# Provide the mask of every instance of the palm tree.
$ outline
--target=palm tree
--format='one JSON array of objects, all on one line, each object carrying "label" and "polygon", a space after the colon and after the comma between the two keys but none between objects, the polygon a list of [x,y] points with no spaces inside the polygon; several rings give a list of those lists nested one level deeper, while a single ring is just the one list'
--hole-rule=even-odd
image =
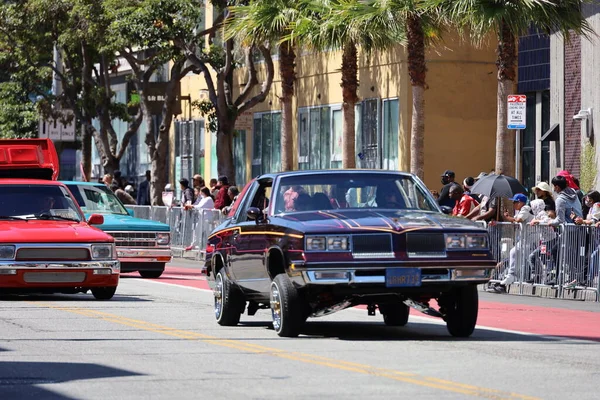
[{"label": "palm tree", "polygon": [[388,10],[381,7],[365,12],[365,7],[369,7],[369,2],[358,0],[302,0],[305,18],[300,19],[293,28],[293,38],[303,45],[318,51],[331,50],[342,50],[341,82],[343,103],[342,108],[343,123],[342,128],[343,139],[342,158],[342,168],[356,168],[355,133],[355,105],[358,101],[358,46],[367,53],[376,49],[384,49],[392,46],[400,41],[401,34]]},{"label": "palm tree", "polygon": [[252,45],[267,42],[278,42],[279,67],[282,89],[282,94],[280,98],[282,105],[281,143],[281,167],[283,171],[291,171],[293,164],[293,140],[292,136],[293,120],[293,110],[292,103],[294,91],[294,84],[296,76],[295,69],[295,62],[296,58],[295,45],[290,37],[292,33],[291,28],[298,19],[302,11],[301,3],[291,0],[254,0],[243,6],[235,6],[230,8],[231,15],[226,22],[226,36],[230,38],[235,37],[246,44]]},{"label": "palm tree", "polygon": [[496,172],[513,175],[514,136],[508,134],[507,123],[507,109],[506,100],[513,87],[516,74],[517,52],[516,41],[517,37],[527,32],[532,27],[543,33],[549,34],[557,32],[568,40],[571,32],[586,36],[591,35],[593,31],[581,13],[581,0],[498,0],[494,1],[484,0],[442,0],[438,2],[443,8],[446,15],[460,27],[469,31],[474,42],[480,44],[492,31],[498,41],[497,54],[497,74],[498,84],[497,97],[496,166]]}]

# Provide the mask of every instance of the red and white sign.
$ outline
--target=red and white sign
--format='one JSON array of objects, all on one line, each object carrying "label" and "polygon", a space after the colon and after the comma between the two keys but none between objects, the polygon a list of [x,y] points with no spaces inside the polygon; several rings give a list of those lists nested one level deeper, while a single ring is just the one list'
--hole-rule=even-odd
[{"label": "red and white sign", "polygon": [[527,99],[526,95],[507,95],[507,129],[526,129],[526,103]]}]

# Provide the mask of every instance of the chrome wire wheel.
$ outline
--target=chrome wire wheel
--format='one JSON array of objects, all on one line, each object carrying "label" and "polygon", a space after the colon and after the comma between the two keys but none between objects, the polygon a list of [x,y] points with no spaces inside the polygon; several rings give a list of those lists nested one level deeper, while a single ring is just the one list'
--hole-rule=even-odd
[{"label": "chrome wire wheel", "polygon": [[281,330],[282,322],[282,312],[280,292],[275,282],[272,282],[271,286],[270,295],[270,305],[272,313],[273,327],[278,334]]},{"label": "chrome wire wheel", "polygon": [[221,273],[218,273],[215,280],[215,287],[213,291],[214,297],[214,310],[216,319],[219,320],[221,316],[223,309],[223,278]]}]

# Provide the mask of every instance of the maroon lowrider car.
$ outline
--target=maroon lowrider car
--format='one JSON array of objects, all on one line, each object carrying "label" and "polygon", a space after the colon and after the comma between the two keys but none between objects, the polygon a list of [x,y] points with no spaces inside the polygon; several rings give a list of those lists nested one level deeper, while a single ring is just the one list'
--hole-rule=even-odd
[{"label": "maroon lowrider car", "polygon": [[[367,305],[369,315],[375,315],[377,308],[388,326],[403,326],[408,322],[409,305],[425,313],[443,318],[451,335],[462,337],[470,336],[476,324],[478,309],[477,284],[488,282],[495,263],[490,255],[487,231],[470,221],[444,214],[421,181],[413,175],[399,172],[366,170],[329,170],[325,171],[298,171],[264,175],[249,183],[239,197],[227,219],[209,237],[204,271],[214,292],[216,320],[221,325],[237,325],[245,308],[250,316],[261,308],[271,308],[274,328],[279,336],[297,336],[308,317],[317,317],[357,305]],[[436,300],[437,307],[429,306],[432,299]]]}]

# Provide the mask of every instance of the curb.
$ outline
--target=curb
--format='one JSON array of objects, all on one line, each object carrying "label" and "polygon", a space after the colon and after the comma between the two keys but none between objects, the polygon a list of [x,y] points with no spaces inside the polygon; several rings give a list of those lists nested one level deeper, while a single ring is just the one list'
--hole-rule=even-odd
[{"label": "curb", "polygon": [[[515,283],[508,286],[506,294],[522,296],[529,296],[545,298],[550,298],[564,300],[569,300],[595,302],[600,301],[600,296],[597,290],[593,289],[563,289],[561,294],[560,288],[555,286],[547,286],[527,284]],[[487,290],[488,284],[484,284],[482,285],[478,285],[480,290],[486,292],[490,292]]]}]

